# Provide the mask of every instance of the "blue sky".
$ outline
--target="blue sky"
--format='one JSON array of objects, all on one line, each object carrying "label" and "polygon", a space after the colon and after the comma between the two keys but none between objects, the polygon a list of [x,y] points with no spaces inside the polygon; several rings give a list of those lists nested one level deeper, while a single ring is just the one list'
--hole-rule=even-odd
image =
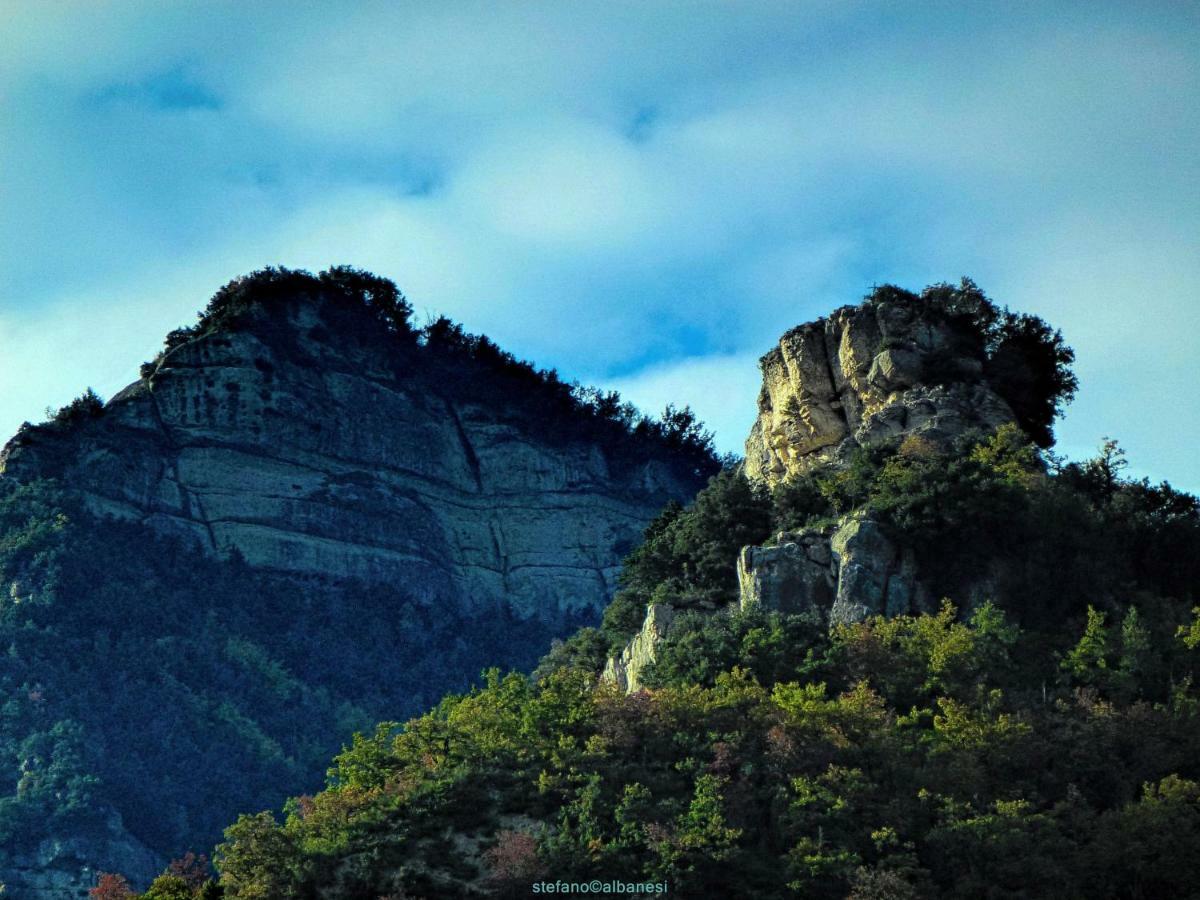
[{"label": "blue sky", "polygon": [[1061,451],[1085,457],[1106,434],[1122,440],[1137,473],[1200,491],[1200,363],[1200,7],[1186,3],[889,3],[823,2],[221,3],[4,0],[0,29],[0,431],[6,434],[92,385],[106,397],[132,379],[169,329],[188,322],[223,281],[268,263],[315,269],[346,262],[393,277],[423,314],[446,313],[517,353],[585,381],[618,388],[645,408],[689,402],[715,430],[722,449],[739,450],[754,415],[758,358],[784,329],[860,298],[875,282],[917,287],[970,274],[997,302],[1044,316],[1077,348],[1081,392],[1058,430]]}]

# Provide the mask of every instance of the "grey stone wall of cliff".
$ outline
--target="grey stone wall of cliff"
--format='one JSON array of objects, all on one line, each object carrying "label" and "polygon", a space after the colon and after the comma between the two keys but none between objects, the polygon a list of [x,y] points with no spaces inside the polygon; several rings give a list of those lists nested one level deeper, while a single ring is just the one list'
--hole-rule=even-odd
[{"label": "grey stone wall of cliff", "polygon": [[42,840],[35,847],[10,854],[3,871],[4,897],[22,900],[63,900],[67,898],[86,898],[102,871],[123,873],[134,885],[148,885],[165,867],[166,863],[125,831],[119,815],[111,811],[102,835],[53,837]]},{"label": "grey stone wall of cliff", "polygon": [[745,609],[753,605],[789,614],[814,613],[834,625],[858,622],[875,615],[897,616],[932,609],[931,598],[919,575],[913,552],[899,547],[876,521],[860,514],[842,518],[836,525],[781,533],[772,545],[744,548],[738,559],[739,607]]},{"label": "grey stone wall of cliff", "polygon": [[[770,545],[744,547],[737,559],[738,600],[718,610],[691,610],[698,615],[720,615],[755,607],[791,615],[812,615],[831,627],[859,622],[876,615],[895,616],[933,610],[933,599],[920,577],[913,552],[898,546],[875,520],[862,515],[849,515],[830,525],[780,533]],[[641,629],[618,654],[609,657],[600,679],[630,694],[642,688],[645,671],[656,659],[680,612],[669,604],[650,604]]]},{"label": "grey stone wall of cliff", "polygon": [[403,584],[416,599],[480,610],[508,608],[519,618],[538,617],[550,621],[601,608],[611,596],[622,555],[640,539],[642,529],[668,500],[686,500],[697,486],[664,461],[615,462],[602,447],[577,441],[547,441],[504,409],[466,400],[421,364],[419,349],[403,367],[377,347],[332,337],[319,301],[290,303],[239,328],[198,337],[168,352],[149,375],[112,397],[101,417],[76,427],[43,426],[18,434],[0,454],[0,473],[19,480],[56,475],[81,492],[96,512],[147,522],[163,530],[187,535],[216,554],[238,551],[253,566],[300,575],[352,577]]},{"label": "grey stone wall of cliff", "polygon": [[[746,473],[751,478],[773,484],[826,465],[845,462],[854,447],[878,445],[904,434],[920,434],[935,442],[948,442],[970,428],[993,429],[1014,419],[1006,402],[978,378],[983,369],[983,358],[965,349],[949,323],[926,316],[913,306],[886,302],[869,302],[836,310],[831,315],[791,330],[760,361],[763,381],[758,400],[758,415],[746,443]],[[935,366],[943,382],[936,383],[928,377]]]}]

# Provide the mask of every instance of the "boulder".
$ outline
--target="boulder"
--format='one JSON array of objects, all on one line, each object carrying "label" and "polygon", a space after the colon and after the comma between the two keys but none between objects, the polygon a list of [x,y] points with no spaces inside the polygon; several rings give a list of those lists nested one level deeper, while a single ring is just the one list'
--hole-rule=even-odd
[{"label": "boulder", "polygon": [[842,519],[836,525],[780,534],[775,544],[742,548],[737,564],[740,609],[755,605],[787,614],[816,613],[832,625],[861,621],[873,615],[901,615],[929,607],[928,592],[918,578],[917,567],[911,551],[902,550],[888,537],[878,521],[856,514]]},{"label": "boulder", "polygon": [[749,546],[742,549],[737,562],[740,608],[744,610],[755,605],[789,614],[816,612],[825,616],[832,605],[836,587],[828,530],[781,533],[775,544],[768,546]]}]

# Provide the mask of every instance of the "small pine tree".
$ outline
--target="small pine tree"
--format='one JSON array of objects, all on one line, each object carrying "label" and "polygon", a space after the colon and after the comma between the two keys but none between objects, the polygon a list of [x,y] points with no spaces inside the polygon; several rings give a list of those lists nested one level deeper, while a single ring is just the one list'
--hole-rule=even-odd
[{"label": "small pine tree", "polygon": [[1087,620],[1083,634],[1076,646],[1067,654],[1060,664],[1062,669],[1073,679],[1081,683],[1091,685],[1101,681],[1108,667],[1109,637],[1105,623],[1106,615],[1089,605],[1087,611]]}]

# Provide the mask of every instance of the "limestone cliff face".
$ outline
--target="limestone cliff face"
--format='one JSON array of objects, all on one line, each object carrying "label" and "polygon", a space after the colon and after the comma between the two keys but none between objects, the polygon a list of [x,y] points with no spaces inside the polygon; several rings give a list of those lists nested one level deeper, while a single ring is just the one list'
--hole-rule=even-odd
[{"label": "limestone cliff face", "polygon": [[457,604],[479,610],[508,607],[520,618],[557,619],[600,608],[611,595],[620,560],[653,515],[670,499],[687,499],[699,485],[697,478],[668,461],[615,455],[594,443],[549,439],[502,404],[478,402],[479,391],[460,387],[489,374],[485,367],[447,377],[419,346],[399,355],[342,334],[319,298],[306,297],[250,316],[237,328],[196,337],[177,346],[109,402],[101,416],[69,428],[52,424],[22,430],[0,453],[2,476],[22,480],[55,476],[81,491],[96,512],[143,521],[190,537],[216,555],[236,550],[253,566],[301,575],[359,578],[403,584],[412,595],[432,604]]},{"label": "limestone cliff face", "polygon": [[[906,435],[916,435],[945,448],[970,430],[990,431],[1015,419],[1013,411],[985,379],[985,347],[967,323],[923,303],[888,299],[884,294],[788,331],[760,361],[763,382],[758,401],[758,415],[746,443],[745,475],[771,487],[795,476],[848,463],[855,448],[893,444]],[[724,611],[756,605],[786,613],[812,613],[831,626],[861,621],[873,615],[898,615],[932,609],[934,599],[920,577],[913,552],[901,549],[874,518],[859,513],[843,516],[836,524],[781,534],[770,545],[745,547],[736,561],[739,595]],[[641,672],[652,662],[678,611],[655,605],[648,613],[645,626],[607,666],[604,678],[630,691],[637,689]]]},{"label": "limestone cliff face", "polygon": [[978,377],[984,369],[981,352],[971,347],[949,322],[925,315],[911,305],[876,301],[837,309],[831,315],[787,332],[759,362],[764,380],[758,401],[758,417],[746,442],[746,470],[749,477],[774,484],[823,465],[844,461],[855,447],[877,445],[904,434],[918,433],[936,442],[949,441],[971,427],[990,429],[1014,419],[1010,407]]}]

